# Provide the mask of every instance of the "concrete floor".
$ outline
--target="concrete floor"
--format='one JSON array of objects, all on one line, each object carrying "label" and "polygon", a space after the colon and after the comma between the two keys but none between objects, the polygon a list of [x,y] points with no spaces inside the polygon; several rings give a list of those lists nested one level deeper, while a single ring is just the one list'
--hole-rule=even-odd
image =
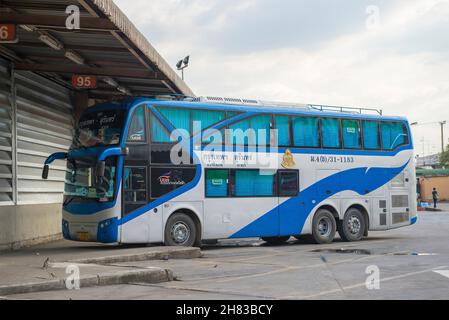
[{"label": "concrete floor", "polygon": [[[199,259],[137,262],[133,263],[118,263],[113,266],[126,268],[141,267],[162,267],[171,269],[176,277],[176,281],[154,285],[138,284],[82,289],[78,291],[59,291],[17,295],[7,297],[16,299],[188,299],[226,300],[231,299],[424,299],[449,299],[449,212],[435,213],[421,213],[418,225],[386,232],[371,232],[369,239],[356,243],[345,243],[337,241],[330,245],[311,245],[301,241],[292,240],[286,245],[274,247],[266,245],[259,240],[225,241],[216,246],[209,246],[203,249],[204,257]],[[365,284],[368,276],[366,269],[372,265],[380,269],[380,290],[368,290]]]}]

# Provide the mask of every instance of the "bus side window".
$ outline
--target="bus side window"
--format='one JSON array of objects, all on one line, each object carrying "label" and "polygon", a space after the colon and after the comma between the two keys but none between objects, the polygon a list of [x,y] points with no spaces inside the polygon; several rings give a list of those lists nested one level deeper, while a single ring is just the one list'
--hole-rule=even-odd
[{"label": "bus side window", "polygon": [[360,149],[361,147],[361,135],[360,124],[358,120],[348,120],[344,119],[346,120],[342,120],[342,132],[343,144],[344,148],[349,149]]},{"label": "bus side window", "polygon": [[215,198],[228,197],[229,170],[208,169],[210,170],[206,170],[206,198]]},{"label": "bus side window", "polygon": [[294,139],[294,147],[303,147],[316,148],[320,147],[319,130],[319,119],[310,117],[293,117],[292,123]]},{"label": "bus side window", "polygon": [[222,144],[224,135],[221,136],[221,139],[218,139],[218,134],[216,133],[211,135],[210,132],[206,133],[206,136],[204,136],[204,131],[221,122],[225,119],[225,111],[197,110],[192,110],[193,130],[193,134],[196,135],[203,132],[202,143],[210,144],[208,143]]},{"label": "bus side window", "polygon": [[290,170],[288,171],[279,171],[278,173],[279,197],[295,197],[298,195],[299,191],[299,171],[296,171]]},{"label": "bus side window", "polygon": [[383,150],[387,150],[391,151],[404,144],[408,143],[408,136],[406,132],[406,129],[403,123],[399,122],[381,122],[382,142],[382,146]]},{"label": "bus side window", "polygon": [[362,122],[363,132],[363,144],[365,149],[370,150],[376,150],[380,149],[379,128],[379,123],[376,121],[369,121],[365,120]]},{"label": "bus side window", "polygon": [[288,116],[275,116],[275,120],[277,132],[277,145],[279,146],[286,147],[290,147],[291,145],[290,117]]},{"label": "bus side window", "polygon": [[144,142],[146,141],[145,118],[145,110],[143,106],[140,106],[134,113],[131,120],[129,128],[127,141],[130,142]]},{"label": "bus side window", "polygon": [[340,137],[340,122],[338,119],[324,118],[320,121],[322,121],[322,142],[323,148],[333,148],[333,149],[342,147],[341,146]]}]

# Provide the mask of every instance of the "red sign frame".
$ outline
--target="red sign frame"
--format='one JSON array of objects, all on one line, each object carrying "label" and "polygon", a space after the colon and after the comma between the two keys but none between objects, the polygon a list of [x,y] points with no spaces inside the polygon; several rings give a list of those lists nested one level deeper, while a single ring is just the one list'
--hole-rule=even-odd
[{"label": "red sign frame", "polygon": [[0,43],[16,43],[18,42],[17,33],[17,26],[14,24],[0,24]]},{"label": "red sign frame", "polygon": [[81,89],[93,89],[97,88],[97,77],[92,75],[73,75],[72,78],[72,85],[74,88]]}]

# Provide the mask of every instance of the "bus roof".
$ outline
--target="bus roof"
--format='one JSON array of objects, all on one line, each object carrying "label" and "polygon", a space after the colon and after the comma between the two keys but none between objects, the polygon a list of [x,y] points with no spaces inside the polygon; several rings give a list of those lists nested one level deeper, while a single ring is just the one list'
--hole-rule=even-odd
[{"label": "bus roof", "polygon": [[[311,116],[347,118],[352,119],[368,119],[377,120],[408,121],[406,117],[396,116],[384,116],[380,110],[348,107],[327,106],[307,104],[279,103],[280,102],[265,102],[253,103],[257,100],[245,100],[252,102],[245,104],[246,103],[231,102],[221,103],[213,101],[204,101],[199,98],[180,100],[153,99],[141,97],[136,97],[119,101],[104,103],[90,108],[85,112],[94,112],[99,110],[114,109],[123,109],[128,110],[136,105],[148,103],[163,107],[173,107],[227,111],[267,113],[285,114]],[[364,110],[369,113],[363,113]]]}]

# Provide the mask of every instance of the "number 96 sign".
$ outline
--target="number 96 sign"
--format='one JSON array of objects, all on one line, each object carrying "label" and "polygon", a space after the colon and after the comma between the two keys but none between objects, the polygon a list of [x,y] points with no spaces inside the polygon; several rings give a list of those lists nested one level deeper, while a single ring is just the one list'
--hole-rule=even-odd
[{"label": "number 96 sign", "polygon": [[12,24],[0,24],[0,43],[14,43],[18,42],[16,25]]},{"label": "number 96 sign", "polygon": [[97,80],[96,76],[82,75],[73,75],[72,78],[72,83],[73,87],[80,89],[95,89],[97,86]]}]

